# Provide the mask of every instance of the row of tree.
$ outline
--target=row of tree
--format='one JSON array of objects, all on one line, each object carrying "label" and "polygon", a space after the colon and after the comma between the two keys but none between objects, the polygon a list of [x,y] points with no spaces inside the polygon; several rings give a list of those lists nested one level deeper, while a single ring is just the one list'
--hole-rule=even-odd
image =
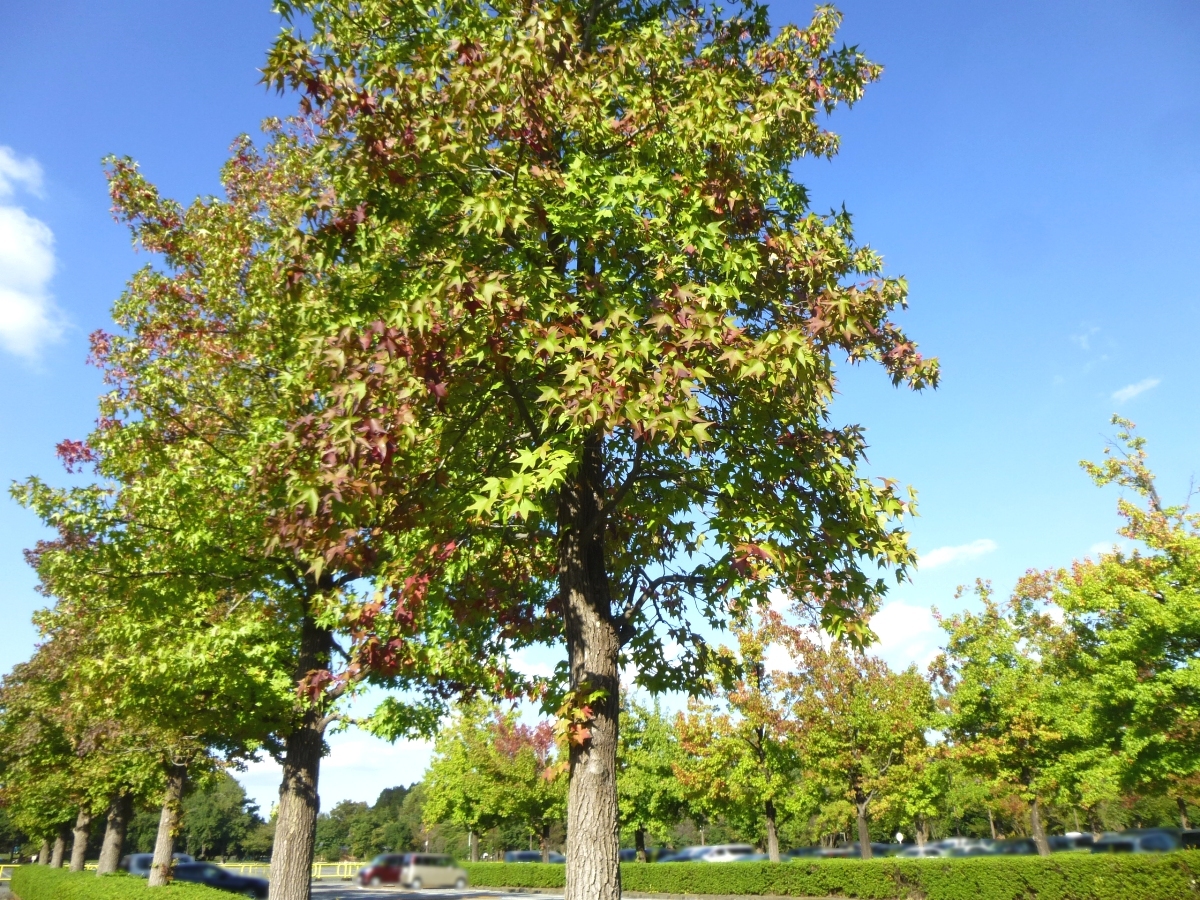
[{"label": "row of tree", "polygon": [[[75,837],[71,865],[81,867],[93,818],[107,820],[101,871],[111,870],[136,803],[160,807],[151,885],[167,883],[187,788],[242,760],[271,753],[283,766],[270,873],[275,900],[307,900],[317,831],[319,770],[326,730],[345,718],[345,699],[371,684],[395,691],[362,725],[385,737],[431,732],[456,696],[534,697],[556,711],[567,795],[567,900],[618,898],[620,668],[631,663],[641,689],[703,692],[714,673],[750,697],[760,688],[704,638],[728,626],[743,628],[778,595],[836,640],[862,645],[888,580],[916,562],[900,522],[911,502],[894,483],[865,477],[863,430],[829,423],[838,361],[876,362],[896,385],[933,386],[939,371],[892,321],[907,292],[871,249],[856,243],[848,214],[814,214],[792,164],[837,151],[823,116],[858,100],[881,68],[835,40],[840,15],[822,6],[807,26],[771,27],[765,5],[583,0],[457,2],[424,9],[391,0],[280,0],[287,26],[268,55],[266,79],[299,95],[296,119],[270,123],[264,146],[239,139],[222,173],[224,196],[181,205],[162,197],[128,159],[108,162],[113,209],[151,258],[114,307],[115,330],[92,335],[92,357],[108,385],[91,435],[58,445],[64,464],[94,477],[60,488],[33,477],[13,490],[53,531],[29,556],[52,606],[36,616],[43,638],[35,657],[6,677],[0,702],[0,777],[13,820],[36,841]],[[533,642],[566,646],[567,666],[553,679],[528,679],[506,665],[511,652]],[[1035,791],[1043,766],[1017,773]]]},{"label": "row of tree", "polygon": [[[855,833],[863,857],[871,856],[870,844],[904,830],[923,843],[932,835],[1030,835],[1043,855],[1050,853],[1047,831],[1176,824],[1187,829],[1200,786],[1200,519],[1185,507],[1163,508],[1133,426],[1121,420],[1118,453],[1087,469],[1100,484],[1117,482],[1131,491],[1120,503],[1124,537],[1139,544],[1133,553],[1111,552],[1061,571],[1027,574],[1004,605],[980,582],[969,611],[941,620],[947,644],[924,677],[915,667],[893,673],[882,660],[766,612],[756,628],[737,631],[737,650],[723,649],[708,689],[672,718],[629,699],[623,706],[617,789],[624,835],[644,859],[647,839],[670,845],[700,830],[753,842],[778,861],[781,845],[829,844]],[[473,836],[503,825],[520,827],[547,848],[551,825],[562,818],[563,796],[551,725],[520,726],[513,716],[476,704],[464,707],[441,736],[426,781],[425,821],[455,825]],[[786,662],[767,658],[772,644],[785,651]]]}]

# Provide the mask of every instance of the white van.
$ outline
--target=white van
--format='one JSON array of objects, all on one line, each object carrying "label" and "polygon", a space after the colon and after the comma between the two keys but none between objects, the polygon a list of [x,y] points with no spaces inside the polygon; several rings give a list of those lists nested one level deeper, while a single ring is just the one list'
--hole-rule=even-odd
[{"label": "white van", "polygon": [[442,854],[428,854],[414,853],[406,854],[401,873],[400,881],[402,885],[411,889],[450,887],[462,890],[468,886],[468,873],[456,864],[450,856]]}]

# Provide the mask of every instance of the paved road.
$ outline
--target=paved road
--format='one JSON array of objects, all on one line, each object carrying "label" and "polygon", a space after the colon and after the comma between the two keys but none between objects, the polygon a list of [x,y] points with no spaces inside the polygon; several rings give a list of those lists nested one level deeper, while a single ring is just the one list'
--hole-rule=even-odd
[{"label": "paved road", "polygon": [[462,891],[451,889],[429,889],[417,891],[394,887],[362,888],[351,882],[314,882],[312,886],[312,900],[561,900],[561,894],[506,893],[498,890],[468,888]]}]

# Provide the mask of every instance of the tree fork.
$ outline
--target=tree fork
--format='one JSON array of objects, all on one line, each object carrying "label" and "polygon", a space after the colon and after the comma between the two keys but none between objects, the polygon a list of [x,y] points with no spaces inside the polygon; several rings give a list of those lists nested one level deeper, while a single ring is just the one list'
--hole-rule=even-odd
[{"label": "tree fork", "polygon": [[175,841],[180,830],[182,819],[182,800],[186,784],[187,767],[179,763],[172,763],[168,769],[164,797],[148,883],[150,887],[161,887],[169,884],[174,864],[173,856]]},{"label": "tree fork", "polygon": [[604,546],[604,528],[601,515],[603,492],[603,447],[600,432],[593,432],[586,440],[576,473],[562,487],[559,512],[559,590],[564,614],[571,690],[590,695],[601,692],[590,704],[592,715],[587,739],[570,745],[565,900],[618,900],[621,895],[619,868],[619,818],[616,788],[616,770],[619,703],[618,658],[621,640],[612,613]]},{"label": "tree fork", "polygon": [[106,828],[97,867],[97,875],[113,874],[117,871],[133,810],[133,796],[125,791],[119,791],[111,799],[106,820]]},{"label": "tree fork", "polygon": [[[276,834],[270,865],[271,900],[310,900],[312,864],[315,846],[315,833],[319,804],[318,788],[320,759],[323,753],[323,735],[327,724],[320,708],[310,703],[303,709],[298,727],[286,738]],[[325,667],[332,649],[333,635],[329,630],[319,626],[310,615],[303,620],[297,668],[297,685],[311,671]]]}]

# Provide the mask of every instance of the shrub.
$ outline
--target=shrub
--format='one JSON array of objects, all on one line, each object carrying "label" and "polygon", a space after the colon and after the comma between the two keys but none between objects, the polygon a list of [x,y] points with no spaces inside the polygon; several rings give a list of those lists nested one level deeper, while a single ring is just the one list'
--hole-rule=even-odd
[{"label": "shrub", "polygon": [[[799,897],[842,897],[863,900],[1200,900],[1200,850],[1156,855],[1063,854],[1044,859],[1037,857],[992,857],[953,859],[806,860],[781,863],[702,863],[626,864],[622,866],[622,890],[633,892],[703,895],[769,895]],[[566,868],[560,865],[483,863],[467,865],[472,886],[563,888]]]},{"label": "shrub", "polygon": [[10,889],[18,900],[230,900],[231,894],[196,884],[175,883],[163,888],[150,889],[145,879],[123,874],[98,876],[93,872],[71,873],[65,869],[36,865],[25,865],[15,870]]}]

